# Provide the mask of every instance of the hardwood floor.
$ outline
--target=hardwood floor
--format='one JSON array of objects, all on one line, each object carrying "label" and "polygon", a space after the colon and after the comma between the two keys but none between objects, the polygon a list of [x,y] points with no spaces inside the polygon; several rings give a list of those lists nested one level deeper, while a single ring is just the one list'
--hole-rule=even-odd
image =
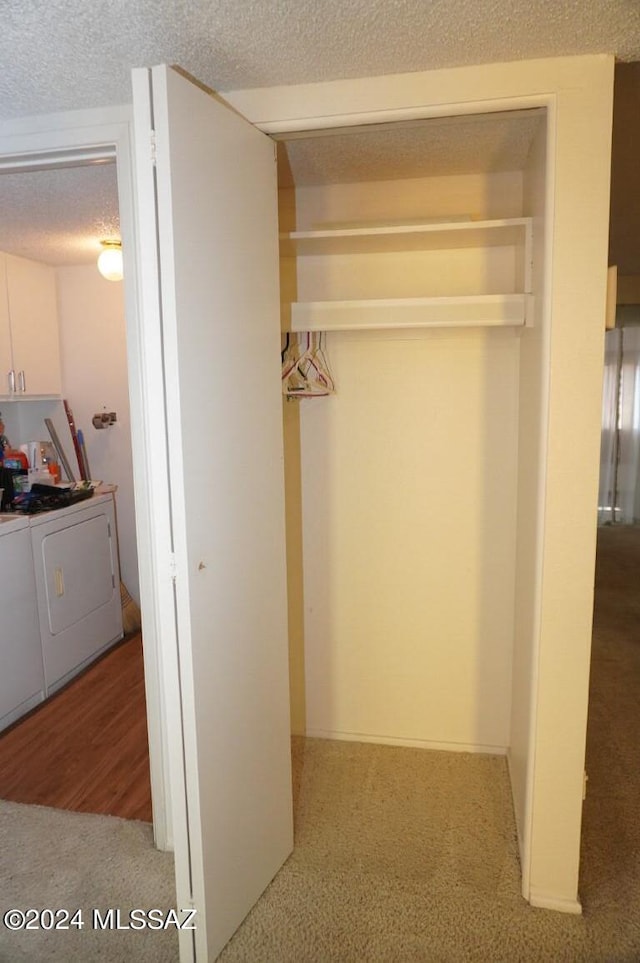
[{"label": "hardwood floor", "polygon": [[56,695],[0,736],[0,798],[75,811],[115,815],[130,819],[151,820],[152,816],[141,634],[137,633],[113,649]]}]

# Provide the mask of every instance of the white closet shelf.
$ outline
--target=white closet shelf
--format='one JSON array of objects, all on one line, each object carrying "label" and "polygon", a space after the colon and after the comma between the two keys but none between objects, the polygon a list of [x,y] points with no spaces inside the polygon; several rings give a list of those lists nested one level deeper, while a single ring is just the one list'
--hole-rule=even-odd
[{"label": "white closet shelf", "polygon": [[494,220],[416,223],[390,226],[295,232],[280,235],[280,251],[283,256],[402,252],[416,250],[452,249],[470,247],[510,246],[519,244],[528,245],[531,234],[531,218],[511,218]]},{"label": "white closet shelf", "polygon": [[524,294],[443,297],[295,302],[291,304],[290,326],[293,332],[306,331],[368,330],[382,328],[457,327],[487,326],[492,327],[525,326],[532,315],[530,308],[531,295]]}]

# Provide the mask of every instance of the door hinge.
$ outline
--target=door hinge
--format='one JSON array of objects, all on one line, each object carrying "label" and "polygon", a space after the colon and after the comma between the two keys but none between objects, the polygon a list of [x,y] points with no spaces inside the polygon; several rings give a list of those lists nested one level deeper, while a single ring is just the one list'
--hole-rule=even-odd
[{"label": "door hinge", "polygon": [[156,167],[157,155],[157,150],[156,133],[154,129],[150,133],[150,156],[152,165]]},{"label": "door hinge", "polygon": [[174,553],[169,554],[169,575],[172,580],[175,584],[177,575],[177,570],[176,557]]},{"label": "door hinge", "polygon": [[584,801],[586,799],[587,791],[588,775],[586,771],[584,771],[583,774],[583,795],[582,797]]}]

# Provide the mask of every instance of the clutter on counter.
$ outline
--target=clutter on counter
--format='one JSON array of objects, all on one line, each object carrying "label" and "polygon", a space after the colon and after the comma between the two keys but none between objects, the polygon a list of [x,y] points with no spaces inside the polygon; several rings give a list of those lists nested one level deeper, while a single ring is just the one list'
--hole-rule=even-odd
[{"label": "clutter on counter", "polygon": [[[90,478],[85,444],[82,432],[76,429],[71,409],[65,400],[64,404],[81,480],[77,481],[60,440],[49,419],[44,420],[52,440],[36,440],[13,446],[5,433],[5,426],[0,412],[0,512],[14,512],[22,514],[30,514],[69,506],[97,494],[115,493],[117,487]],[[64,467],[66,481],[62,480],[61,463]]]}]

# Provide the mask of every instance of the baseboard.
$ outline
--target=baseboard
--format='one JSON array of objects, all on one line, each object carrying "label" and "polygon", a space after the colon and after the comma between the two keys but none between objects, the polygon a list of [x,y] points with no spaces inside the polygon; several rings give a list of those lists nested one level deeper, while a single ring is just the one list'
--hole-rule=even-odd
[{"label": "baseboard", "polygon": [[414,739],[384,735],[313,729],[308,728],[305,735],[311,738],[318,738],[334,740],[387,745],[419,748],[444,751],[499,755],[506,755],[507,747],[501,746]]},{"label": "baseboard", "polygon": [[537,908],[552,910],[567,914],[578,915],[582,915],[582,905],[578,899],[568,899],[560,897],[556,897],[536,890],[532,888],[529,895],[529,903],[533,906]]}]

